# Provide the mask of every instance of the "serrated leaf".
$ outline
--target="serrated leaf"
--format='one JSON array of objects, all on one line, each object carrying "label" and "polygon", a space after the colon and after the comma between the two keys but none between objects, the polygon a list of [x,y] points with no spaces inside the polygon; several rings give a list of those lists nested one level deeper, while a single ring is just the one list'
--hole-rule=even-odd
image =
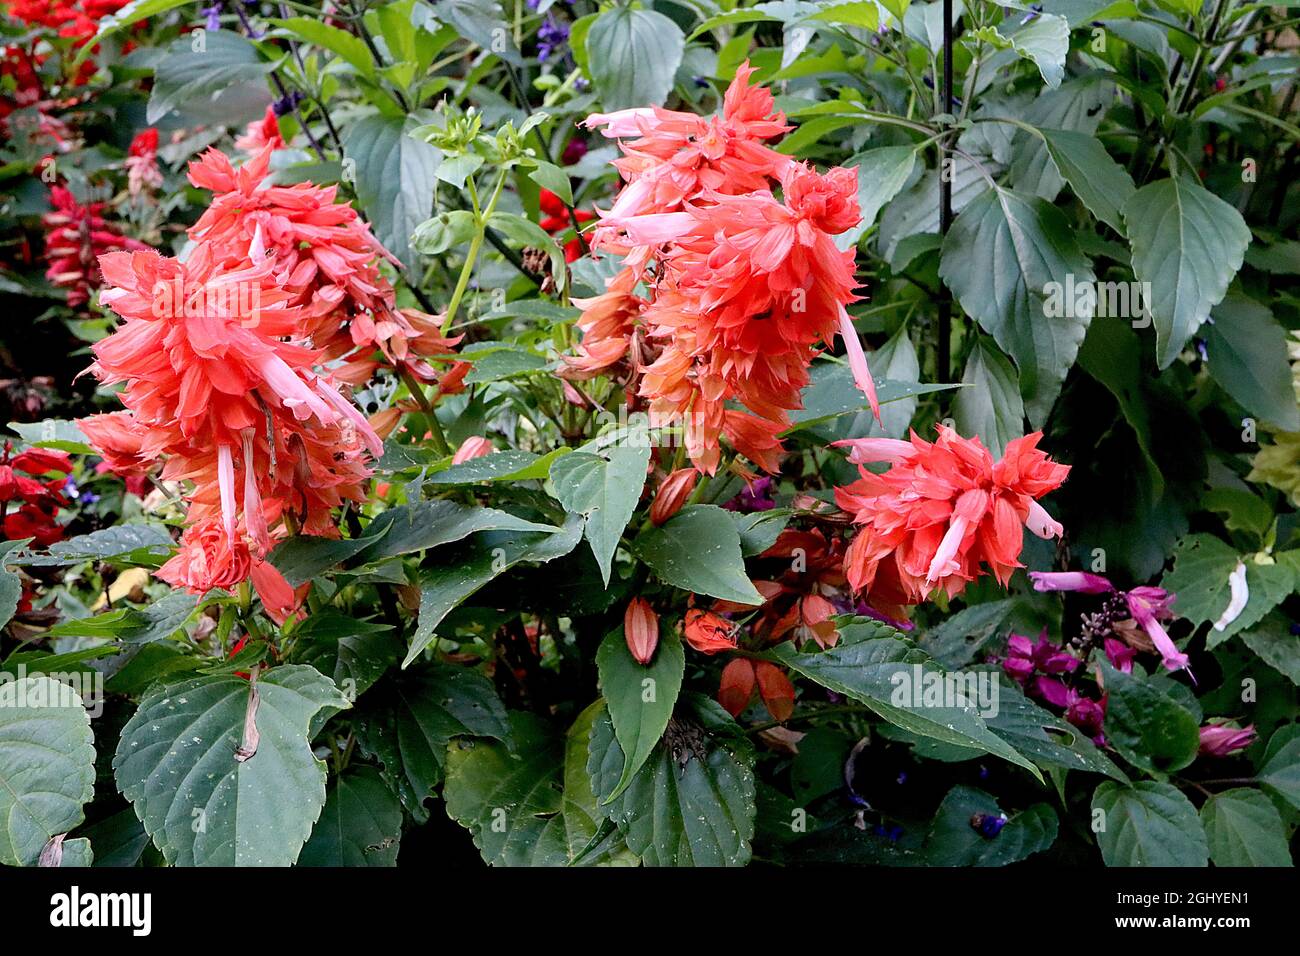
[{"label": "serrated leaf", "polygon": [[1291,724],[1283,727],[1276,731],[1270,739],[1256,774],[1257,779],[1268,790],[1284,800],[1294,808],[1300,811],[1300,725]]},{"label": "serrated leaf", "polygon": [[[926,706],[910,700],[899,700],[895,689],[905,683],[914,683],[919,668],[924,682],[926,672],[942,678],[941,670],[921,652],[893,636],[870,636],[851,641],[848,634],[842,633],[840,643],[828,650],[800,652],[789,641],[778,645],[770,652],[775,659],[824,687],[863,703],[888,722],[918,735],[993,754],[1025,768],[1041,780],[1041,775],[1034,764],[992,731],[980,715],[974,702],[961,698],[949,706]],[[886,634],[893,630],[881,626],[875,633]]]},{"label": "serrated leaf", "polygon": [[698,732],[682,731],[691,744],[675,752],[669,741],[661,741],[622,795],[605,805],[619,778],[626,760],[607,714],[597,717],[592,732],[588,768],[593,788],[606,814],[620,827],[629,847],[648,866],[739,866],[749,862],[756,810],[752,746],[718,704],[692,694],[681,716]]},{"label": "serrated leaf", "polygon": [[966,310],[1017,364],[1021,392],[1031,424],[1038,428],[1045,420],[1084,339],[1093,311],[1070,308],[1054,310],[1049,307],[1053,290],[1065,289],[1071,276],[1075,286],[1095,280],[1089,261],[1080,251],[1061,212],[1041,199],[998,188],[975,199],[956,219],[942,245],[940,275]]},{"label": "serrated leaf", "polygon": [[1151,183],[1135,192],[1124,205],[1123,213],[1132,251],[1132,267],[1138,280],[1150,284],[1151,292],[1149,306],[1156,329],[1158,367],[1168,367],[1226,293],[1229,283],[1240,267],[1252,236],[1238,210],[1184,175]]},{"label": "serrated leaf", "polygon": [[1173,608],[1176,614],[1196,625],[1216,620],[1228,605],[1230,592],[1229,577],[1240,559],[1236,550],[1213,535],[1199,533],[1183,537],[1175,549],[1173,569],[1164,575],[1160,585],[1175,597]]},{"label": "serrated leaf", "polygon": [[[598,698],[580,714],[566,734],[562,808],[569,856],[571,861],[587,848],[607,823],[599,808],[587,769],[590,740],[595,719],[605,713],[605,701]],[[639,862],[619,834],[608,847],[602,844],[598,852],[589,853],[579,862],[583,865],[634,866]]]},{"label": "serrated leaf", "polygon": [[472,544],[444,557],[444,563],[423,569],[420,583],[420,606],[418,623],[402,666],[407,667],[434,641],[437,626],[448,613],[493,579],[521,562],[545,563],[569,554],[580,542],[582,522],[578,516],[570,515],[564,526],[546,534],[490,532],[477,536]]},{"label": "serrated leaf", "polygon": [[152,689],[123,729],[113,764],[116,781],[166,860],[173,865],[240,865],[289,866],[295,861],[325,803],[326,771],[310,747],[310,730],[321,714],[346,709],[351,705],[330,680],[311,667],[289,664],[263,672],[256,685],[260,699],[255,716],[259,739],[255,755],[240,763],[235,754],[242,742],[251,683],[233,675],[200,677]]},{"label": "serrated leaf", "polygon": [[91,799],[95,780],[94,738],[85,706],[72,687],[47,676],[29,676],[0,684],[0,863],[15,866],[35,865],[50,837],[70,831],[84,819],[83,806]]},{"label": "serrated leaf", "polygon": [[511,712],[509,744],[476,740],[451,745],[447,754],[447,775],[443,793],[449,815],[469,830],[485,861],[495,866],[563,866],[568,860],[562,805],[563,738],[543,720],[529,713]]},{"label": "serrated leaf", "polygon": [[642,533],[634,543],[634,550],[662,581],[675,587],[745,605],[760,606],[764,601],[746,574],[741,550],[739,533],[724,509],[709,505],[693,505],[685,508],[666,523]]},{"label": "serrated leaf", "polygon": [[438,499],[392,508],[379,514],[366,529],[365,537],[370,543],[356,557],[359,563],[367,563],[457,542],[477,532],[499,531],[551,533],[559,530],[553,526],[526,520],[496,509],[478,507],[444,499]]},{"label": "serrated leaf", "polygon": [[550,476],[557,498],[569,512],[581,514],[584,519],[584,533],[608,586],[614,552],[639,500],[646,481],[650,447],[647,441],[644,447],[617,446],[606,449],[601,455],[578,451],[558,459],[551,465]]},{"label": "serrated leaf", "polygon": [[298,865],[313,867],[371,867],[396,865],[403,820],[400,802],[372,767],[355,767],[334,778],[328,789],[325,807],[298,859]]},{"label": "serrated leaf", "polygon": [[1007,866],[1049,849],[1055,841],[1059,829],[1056,812],[1047,803],[1036,803],[1022,811],[1011,814],[1002,829],[993,837],[983,836],[971,823],[976,813],[996,817],[1001,811],[995,799],[981,789],[958,785],[949,791],[935,814],[926,838],[925,857],[928,866]]},{"label": "serrated leaf", "polygon": [[157,67],[146,113],[146,121],[150,124],[158,123],[174,109],[182,109],[192,102],[203,99],[213,100],[229,87],[250,77],[270,73],[275,67],[274,63],[263,60],[254,45],[238,33],[226,30],[207,31],[203,50],[194,50],[190,36],[179,37],[166,48],[165,55]]},{"label": "serrated leaf", "polygon": [[586,36],[587,68],[600,95],[602,105],[608,111],[637,107],[661,106],[672,89],[674,75],[682,60],[684,45],[683,31],[672,20],[659,12],[628,7],[607,8],[591,25]]},{"label": "serrated leaf", "polygon": [[1018,688],[1013,688],[1004,677],[1000,682],[997,713],[988,719],[987,724],[990,730],[1020,752],[1040,765],[1100,773],[1126,783],[1128,778],[1082,731],[1029,700]]},{"label": "serrated leaf", "polygon": [[154,558],[160,558],[172,552],[175,545],[166,527],[154,524],[120,524],[62,541],[52,543],[44,553],[18,552],[6,557],[6,562],[28,566],[56,566],[90,560],[105,560],[126,558],[144,563]]},{"label": "serrated leaf", "polygon": [[1212,322],[1206,326],[1204,333],[1208,368],[1211,374],[1237,402],[1252,414],[1287,431],[1300,431],[1300,411],[1292,385],[1291,368],[1287,359],[1288,335],[1267,307],[1243,295],[1229,294],[1212,311]]},{"label": "serrated leaf", "polygon": [[1093,815],[1100,811],[1103,828],[1096,833],[1103,860],[1107,866],[1159,866],[1200,867],[1208,864],[1208,849],[1204,831],[1195,809],[1185,795],[1169,784],[1145,781],[1126,786],[1108,780],[1099,785],[1092,799]]},{"label": "serrated leaf", "polygon": [[1211,860],[1219,867],[1293,867],[1285,829],[1281,816],[1271,800],[1258,790],[1236,788],[1210,796],[1201,808],[1200,817],[1206,836]]},{"label": "serrated leaf", "polygon": [[979,437],[996,459],[1001,458],[1008,442],[1023,435],[1024,408],[1019,389],[1017,373],[1010,361],[986,339],[980,337],[968,358],[962,381],[968,387],[958,391],[953,404],[953,412],[958,431],[966,437]]},{"label": "serrated leaf", "polygon": [[408,132],[419,122],[417,118],[374,115],[357,120],[345,130],[343,140],[345,156],[355,162],[355,188],[359,205],[370,221],[376,238],[409,269],[416,265],[417,257],[410,240],[417,227],[430,217],[440,155],[436,148],[409,136]]},{"label": "serrated leaf", "polygon": [[624,630],[620,627],[608,635],[600,645],[596,657],[599,686],[626,761],[615,788],[606,801],[614,799],[624,791],[660,739],[673,713],[684,675],[685,657],[680,638],[673,632],[662,633],[654,657],[649,665],[642,665],[633,658],[627,646]]},{"label": "serrated leaf", "polygon": [[1170,774],[1187,766],[1196,758],[1199,746],[1198,718],[1157,686],[1133,673],[1124,673],[1103,662],[1102,669],[1108,698],[1104,727],[1106,739],[1115,750],[1133,765],[1150,772]]},{"label": "serrated leaf", "polygon": [[1057,170],[1090,212],[1101,221],[1109,225],[1121,235],[1126,234],[1121,210],[1136,188],[1127,171],[1114,160],[1096,137],[1088,133],[1056,129],[1039,129],[1048,153]]},{"label": "serrated leaf", "polygon": [[490,681],[476,672],[462,667],[436,666],[397,677],[367,698],[355,717],[362,751],[383,764],[383,775],[417,823],[429,819],[424,803],[440,780],[448,742],[460,736],[508,739],[511,730],[506,713]]}]

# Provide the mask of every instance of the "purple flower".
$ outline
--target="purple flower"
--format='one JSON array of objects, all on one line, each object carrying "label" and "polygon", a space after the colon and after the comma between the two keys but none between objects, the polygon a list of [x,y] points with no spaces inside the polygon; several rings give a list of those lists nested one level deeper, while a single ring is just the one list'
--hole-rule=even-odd
[{"label": "purple flower", "polygon": [[1132,618],[1153,642],[1168,670],[1187,669],[1191,677],[1187,655],[1179,651],[1160,622],[1174,618],[1171,606],[1176,597],[1159,587],[1143,586],[1119,593],[1104,576],[1083,572],[1028,572],[1035,590],[1040,592],[1067,591],[1094,594],[1113,592],[1121,594]]},{"label": "purple flower", "polygon": [[1104,651],[1111,664],[1119,671],[1125,673],[1131,673],[1136,652],[1132,647],[1117,639],[1107,637],[1104,642]]},{"label": "purple flower", "polygon": [[544,62],[558,49],[562,47],[567,43],[569,36],[569,24],[556,20],[549,13],[539,28],[537,36],[538,42],[537,53],[539,61]]},{"label": "purple flower", "polygon": [[736,497],[725,503],[723,507],[729,510],[745,513],[772,510],[776,505],[773,495],[775,488],[775,483],[771,477],[760,477],[749,483]]},{"label": "purple flower", "polygon": [[1250,746],[1256,738],[1256,732],[1253,725],[1248,725],[1244,728],[1238,728],[1222,724],[1211,724],[1200,728],[1200,754],[1213,757],[1222,757]]},{"label": "purple flower", "polygon": [[201,8],[200,13],[205,16],[205,29],[209,31],[215,31],[220,30],[220,17],[222,10],[222,4],[220,0],[210,6]]},{"label": "purple flower", "polygon": [[303,94],[297,89],[274,101],[273,108],[275,116],[282,117],[293,112],[297,105],[303,98]]},{"label": "purple flower", "polygon": [[1061,646],[1050,642],[1043,631],[1035,644],[1026,636],[1012,634],[1008,641],[1008,654],[1002,663],[1007,674],[1023,685],[1036,671],[1046,674],[1072,673],[1082,665],[1082,661]]}]

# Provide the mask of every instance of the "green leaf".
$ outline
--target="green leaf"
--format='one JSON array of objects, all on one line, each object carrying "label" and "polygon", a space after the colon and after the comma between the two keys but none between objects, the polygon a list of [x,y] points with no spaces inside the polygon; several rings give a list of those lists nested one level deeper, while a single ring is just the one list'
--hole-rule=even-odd
[{"label": "green leaf", "polygon": [[486,482],[505,482],[546,479],[552,463],[570,452],[567,447],[561,447],[543,456],[519,449],[507,449],[465,461],[425,477],[425,485],[443,485],[476,484]]},{"label": "green leaf", "polygon": [[299,866],[322,867],[368,867],[396,865],[403,820],[400,802],[372,767],[357,766],[335,778],[328,789],[325,806],[298,860]]},{"label": "green leaf", "polygon": [[623,533],[638,503],[646,481],[650,449],[648,440],[642,448],[636,445],[608,447],[600,454],[578,451],[558,459],[551,466],[550,479],[555,489],[555,496],[569,512],[581,514],[584,519],[584,534],[600,567],[606,587],[609,582],[613,557]]},{"label": "green leaf", "polygon": [[1108,780],[1099,785],[1093,796],[1092,804],[1098,843],[1106,866],[1161,866],[1200,867],[1208,864],[1208,849],[1204,831],[1195,809],[1185,795],[1169,784],[1145,781],[1126,786]]},{"label": "green leaf", "polygon": [[308,665],[285,665],[263,672],[256,685],[260,699],[254,720],[260,737],[254,756],[240,763],[235,752],[242,744],[251,683],[233,675],[200,677],[152,689],[123,729],[113,764],[117,783],[169,865],[243,865],[286,866],[294,863],[325,803],[325,765],[311,752],[310,733],[319,717],[351,706],[330,680]]},{"label": "green leaf", "polygon": [[921,680],[942,679],[943,673],[926,655],[891,634],[898,633],[884,626],[863,625],[861,640],[842,632],[839,644],[825,651],[797,651],[790,642],[779,644],[770,652],[773,658],[822,686],[863,703],[889,723],[925,737],[990,753],[1023,767],[1042,779],[1035,765],[990,729],[973,702],[958,694],[948,706],[926,706],[895,690]]},{"label": "green leaf", "polygon": [[[1053,89],[1059,87],[1064,76],[1064,63],[1069,51],[1069,23],[1064,17],[1047,13],[1041,14],[1004,38],[1016,53],[1034,63],[1046,84]],[[987,31],[979,31],[982,36]]]},{"label": "green leaf", "polygon": [[351,124],[343,134],[345,158],[355,161],[355,189],[359,205],[372,225],[376,238],[409,269],[415,267],[417,256],[411,244],[411,236],[422,222],[430,217],[440,155],[438,149],[407,134],[419,123],[418,117],[366,116]]},{"label": "green leaf", "polygon": [[561,169],[553,164],[539,160],[536,166],[529,174],[529,178],[539,186],[550,191],[560,198],[563,203],[573,205],[572,187],[568,175]]},{"label": "green leaf", "polygon": [[1252,629],[1241,631],[1241,639],[1261,660],[1288,678],[1293,684],[1300,685],[1300,640],[1291,630],[1290,622],[1281,613],[1272,613]]},{"label": "green leaf", "polygon": [[567,269],[563,250],[557,241],[543,230],[538,224],[520,215],[496,211],[489,220],[489,226],[522,246],[540,249],[546,252],[550,259],[552,278],[556,285],[557,291],[563,291],[566,283]]},{"label": "green leaf", "polygon": [[436,628],[448,613],[493,579],[520,562],[544,563],[565,556],[576,547],[581,537],[581,519],[571,515],[564,527],[551,534],[506,534],[490,533],[479,536],[472,545],[445,559],[446,563],[426,569],[422,574],[418,624],[402,666],[407,667],[434,641]]},{"label": "green leaf", "polygon": [[91,637],[111,638],[131,644],[145,644],[169,638],[187,624],[199,606],[198,597],[183,590],[174,590],[143,609],[123,608],[88,618],[61,622],[47,632],[50,636]]},{"label": "green leaf", "polygon": [[685,39],[677,24],[661,13],[624,6],[607,9],[598,16],[587,32],[586,51],[588,70],[599,94],[604,109],[610,111],[635,107],[661,106],[672,89],[674,75],[682,60]]},{"label": "green leaf", "polygon": [[281,573],[292,587],[296,587],[307,582],[326,571],[350,559],[378,542],[392,525],[384,524],[375,532],[358,538],[338,539],[307,535],[297,535],[278,544],[267,558]]},{"label": "green leaf", "polygon": [[1005,679],[1000,679],[997,713],[986,722],[992,732],[1039,765],[1100,773],[1126,783],[1128,778],[1082,731],[1029,700],[1021,691]]},{"label": "green leaf", "polygon": [[424,805],[441,777],[448,742],[460,736],[508,739],[511,732],[506,713],[489,679],[468,668],[439,665],[410,672],[385,683],[366,699],[355,717],[362,752],[381,762],[383,776],[418,823],[428,820],[428,810]]},{"label": "green leaf", "polygon": [[1057,170],[1090,212],[1122,235],[1126,235],[1121,210],[1135,190],[1135,185],[1126,170],[1111,158],[1099,139],[1088,133],[1056,129],[1040,129],[1048,153]]},{"label": "green leaf", "polygon": [[445,210],[417,225],[412,237],[412,245],[418,251],[426,255],[438,255],[463,243],[471,241],[477,230],[476,219],[470,210]]},{"label": "green leaf", "polygon": [[433,15],[439,20],[446,23],[462,36],[488,52],[515,66],[522,66],[524,61],[514,41],[513,33],[503,16],[501,5],[495,0],[440,0],[433,9]]},{"label": "green leaf", "polygon": [[1300,431],[1300,411],[1292,386],[1292,373],[1287,358],[1288,335],[1267,307],[1245,296],[1230,293],[1212,311],[1212,319],[1204,333],[1208,367],[1211,374],[1237,402],[1252,414],[1287,431]]},{"label": "green leaf", "polygon": [[661,738],[675,707],[684,675],[685,657],[680,639],[675,632],[661,633],[656,653],[649,665],[642,665],[633,658],[627,646],[624,630],[621,626],[609,634],[600,645],[596,657],[600,692],[605,700],[618,742],[626,757],[622,772],[614,789],[604,803],[621,795]]},{"label": "green leaf", "polygon": [[100,19],[94,36],[82,46],[71,66],[76,68],[86,59],[105,38],[141,20],[158,15],[188,4],[189,0],[133,0],[113,14]]},{"label": "green leaf", "polygon": [[1094,276],[1088,259],[1081,253],[1061,212],[1041,199],[997,187],[976,199],[957,217],[943,243],[939,274],[963,306],[1016,362],[1026,413],[1036,428],[1046,420],[1069,368],[1073,365],[1093,314],[1091,309],[1052,308],[1071,276],[1075,285],[1093,282]]},{"label": "green leaf", "polygon": [[1018,862],[1050,848],[1057,836],[1058,820],[1055,812],[1047,803],[1036,803],[1022,811],[1012,814],[998,834],[991,838],[981,835],[971,823],[976,813],[996,817],[1001,811],[995,799],[982,790],[960,785],[952,788],[945,797],[930,825],[925,847],[925,863],[934,866],[1003,866]]},{"label": "green leaf", "polygon": [[1055,201],[1066,182],[1051,157],[1043,130],[1063,130],[1091,136],[1095,134],[1108,107],[1115,101],[1115,86],[1098,73],[1091,73],[1064,83],[1057,90],[1046,89],[1023,110],[1014,106],[1001,108],[996,115],[1009,115],[1023,120],[1037,129],[1036,133],[1020,130],[1014,136],[1011,143],[1012,157],[1011,180],[1017,190],[1035,195],[1049,202]]},{"label": "green leaf", "polygon": [[1200,817],[1206,836],[1211,860],[1219,867],[1293,867],[1284,825],[1280,814],[1270,799],[1258,790],[1235,788],[1210,796],[1201,808]]},{"label": "green leaf", "polygon": [[857,168],[858,200],[862,218],[859,224],[836,239],[841,248],[848,248],[873,225],[881,209],[904,188],[915,167],[916,150],[911,147],[882,147],[862,152],[848,161],[847,166]]},{"label": "green leaf", "polygon": [[332,608],[326,608],[310,615],[294,632],[292,662],[309,664],[333,679],[346,697],[353,701],[376,682],[388,668],[397,663],[401,655],[400,643],[391,625],[355,619]]},{"label": "green leaf", "polygon": [[120,524],[51,544],[45,553],[20,552],[4,558],[7,563],[29,566],[57,566],[91,560],[125,559],[133,563],[150,563],[150,559],[163,557],[171,553],[175,546],[170,533],[165,527],[154,524]]},{"label": "green leaf", "polygon": [[[566,734],[563,779],[563,794],[562,809],[569,857],[571,861],[586,849],[598,835],[606,821],[600,810],[587,768],[590,740],[595,720],[605,713],[605,701],[599,698],[581,713]],[[610,846],[601,845],[600,853],[590,853],[583,857],[582,863],[590,865],[633,866],[638,863],[637,857],[628,850],[620,834]]]},{"label": "green leaf", "polygon": [[270,19],[269,22],[290,32],[309,43],[333,52],[355,68],[360,74],[373,81],[375,76],[375,63],[364,42],[355,35],[319,20],[306,17],[293,17],[286,19]]},{"label": "green leaf", "polygon": [[1270,739],[1256,774],[1257,779],[1264,788],[1279,797],[1296,810],[1300,810],[1300,725],[1292,724],[1278,729]]},{"label": "green leaf", "polygon": [[34,865],[49,839],[68,832],[84,820],[83,806],[91,799],[95,780],[94,738],[85,706],[72,687],[47,676],[30,676],[0,684],[0,863],[16,866]]},{"label": "green leaf", "polygon": [[723,509],[710,505],[693,505],[685,508],[663,525],[645,531],[633,542],[635,551],[660,579],[673,587],[746,605],[759,606],[764,601],[746,574],[740,546],[740,536],[733,521]]},{"label": "green leaf", "polygon": [[1125,204],[1123,212],[1131,247],[1133,271],[1139,281],[1150,283],[1151,293],[1148,304],[1156,327],[1158,365],[1163,368],[1171,364],[1226,292],[1230,281],[1241,266],[1251,235],[1238,210],[1184,175],[1151,183],[1134,193]]},{"label": "green leaf", "polygon": [[9,422],[8,428],[33,446],[56,449],[76,454],[98,454],[74,420],[46,419],[40,422],[30,423]]},{"label": "green leaf", "polygon": [[1197,625],[1216,620],[1227,607],[1230,597],[1229,577],[1240,559],[1235,549],[1212,535],[1199,533],[1186,536],[1180,540],[1175,551],[1173,569],[1164,575],[1160,585],[1176,597],[1173,607],[1177,615]]},{"label": "green leaf", "polygon": [[461,540],[474,533],[491,530],[551,533],[560,530],[549,525],[532,522],[496,509],[478,507],[444,499],[422,501],[384,511],[366,528],[365,538],[369,543],[358,555],[359,563],[369,563],[392,557],[438,547]]},{"label": "green leaf", "polygon": [[493,865],[516,866],[562,866],[568,859],[562,804],[563,739],[546,722],[529,713],[511,712],[509,744],[470,739],[450,746],[447,756],[447,775],[443,793],[449,815],[469,830],[484,860]]},{"label": "green leaf", "polygon": [[16,612],[19,603],[22,597],[22,582],[18,575],[7,568],[0,567],[0,628],[8,624]]},{"label": "green leaf", "polygon": [[1189,765],[1196,757],[1199,746],[1199,728],[1196,716],[1144,678],[1117,670],[1103,661],[1102,668],[1108,699],[1104,727],[1106,738],[1118,753],[1135,766],[1153,773],[1172,773]]},{"label": "green leaf", "polygon": [[587,767],[594,790],[606,812],[623,833],[629,848],[648,866],[740,866],[749,863],[756,811],[753,747],[730,718],[715,702],[691,694],[681,715],[671,723],[667,736],[658,744],[622,795],[605,805],[621,777],[625,758],[607,714],[595,718]]},{"label": "green leaf", "polygon": [[202,98],[213,100],[232,85],[272,71],[276,64],[262,59],[256,47],[242,36],[232,30],[206,31],[204,49],[197,51],[192,48],[193,39],[188,36],[179,37],[166,47],[164,57],[157,66],[146,113],[146,122],[154,125],[170,113]]},{"label": "green leaf", "polygon": [[969,437],[978,436],[996,459],[1001,457],[1008,442],[1023,435],[1024,410],[1015,369],[1001,351],[981,336],[977,341],[968,359],[962,382],[969,387],[958,391],[953,404],[953,412],[959,433]]}]

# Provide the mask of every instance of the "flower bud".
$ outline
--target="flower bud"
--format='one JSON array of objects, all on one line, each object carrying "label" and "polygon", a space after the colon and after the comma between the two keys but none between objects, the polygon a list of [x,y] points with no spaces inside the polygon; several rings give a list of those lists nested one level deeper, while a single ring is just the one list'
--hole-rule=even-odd
[{"label": "flower bud", "polygon": [[464,441],[453,456],[452,465],[460,464],[471,459],[491,454],[495,449],[489,439],[479,436],[471,436]]},{"label": "flower bud", "polygon": [[655,526],[661,525],[675,515],[681,508],[694,490],[698,474],[694,468],[683,468],[673,472],[661,483],[650,510],[650,519]]},{"label": "flower bud", "polygon": [[760,661],[754,665],[755,674],[760,694],[766,707],[773,718],[778,721],[786,721],[794,711],[795,690],[787,676],[776,666],[765,661]]},{"label": "flower bud", "polygon": [[659,640],[659,624],[658,617],[645,598],[635,597],[626,607],[624,619],[624,633],[628,648],[634,658],[642,665],[648,665],[653,658]]}]

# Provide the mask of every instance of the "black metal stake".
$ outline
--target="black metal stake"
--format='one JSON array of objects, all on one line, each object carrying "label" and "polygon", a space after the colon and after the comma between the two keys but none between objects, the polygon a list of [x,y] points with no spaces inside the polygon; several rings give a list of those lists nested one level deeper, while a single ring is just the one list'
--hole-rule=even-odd
[{"label": "black metal stake", "polygon": [[[939,380],[945,383],[952,380],[951,357],[951,338],[952,304],[951,293],[945,285],[941,283],[939,301],[937,359],[937,372]],[[954,110],[952,61],[953,39],[952,25],[953,13],[952,0],[943,0],[943,67],[942,90],[943,111],[951,116]],[[941,140],[939,149],[940,195],[939,223],[941,236],[946,236],[952,221],[952,172],[949,166],[949,151],[945,140]]]}]

